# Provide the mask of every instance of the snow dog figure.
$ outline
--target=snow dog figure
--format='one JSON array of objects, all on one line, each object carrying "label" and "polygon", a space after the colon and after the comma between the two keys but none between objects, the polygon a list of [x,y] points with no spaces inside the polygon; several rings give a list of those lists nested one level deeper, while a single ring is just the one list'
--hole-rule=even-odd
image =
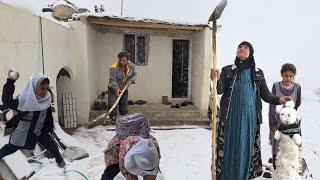
[{"label": "snow dog figure", "polygon": [[279,143],[279,151],[276,158],[276,169],[272,176],[276,180],[300,180],[299,171],[299,146],[301,143],[301,135],[300,120],[297,119],[297,112],[294,108],[294,102],[289,100],[281,110],[280,108],[279,114],[280,120],[278,129],[275,133],[274,137]]}]

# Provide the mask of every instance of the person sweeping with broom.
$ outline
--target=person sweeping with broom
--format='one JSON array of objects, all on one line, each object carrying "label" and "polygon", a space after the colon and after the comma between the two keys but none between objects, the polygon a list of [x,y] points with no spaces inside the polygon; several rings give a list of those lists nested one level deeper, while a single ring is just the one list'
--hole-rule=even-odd
[{"label": "person sweeping with broom", "polygon": [[115,103],[121,92],[124,91],[119,101],[119,106],[115,108],[110,112],[109,117],[112,121],[115,121],[117,116],[117,112],[119,108],[119,111],[120,115],[126,115],[128,112],[128,88],[130,85],[135,83],[136,75],[137,77],[137,72],[134,64],[130,61],[129,60],[130,58],[128,53],[126,52],[121,52],[117,55],[118,59],[119,60],[115,62],[110,66],[109,73],[108,95],[108,110],[110,110]]}]

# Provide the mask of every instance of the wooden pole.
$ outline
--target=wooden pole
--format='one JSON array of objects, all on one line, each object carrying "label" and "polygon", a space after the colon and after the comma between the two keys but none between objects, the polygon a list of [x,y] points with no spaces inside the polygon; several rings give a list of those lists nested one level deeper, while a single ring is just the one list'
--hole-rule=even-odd
[{"label": "wooden pole", "polygon": [[44,50],[43,45],[44,47],[43,40],[43,27],[42,18],[43,17],[39,16],[40,30],[40,38],[41,54],[42,70],[42,74],[46,73],[45,72],[44,59]]},{"label": "wooden pole", "polygon": [[[217,179],[216,174],[216,154],[217,156],[216,149],[216,138],[217,140],[216,134],[217,136],[216,129],[217,122],[216,118],[217,112],[217,107],[216,103],[217,95],[216,86],[217,82],[217,78],[214,78],[213,80],[211,92],[212,104],[211,103],[212,115],[212,158],[212,180],[216,180]],[[215,69],[216,69],[217,60],[216,51],[216,21],[213,21],[212,34],[212,68]]]},{"label": "wooden pole", "polygon": [[123,16],[123,1],[125,0],[121,0],[121,16]]},{"label": "wooden pole", "polygon": [[118,104],[122,96],[127,89],[128,89],[129,85],[127,83],[126,85],[122,90],[120,94],[111,108],[109,109],[108,113],[109,115]]},{"label": "wooden pole", "polygon": [[[211,103],[212,113],[212,160],[212,164],[211,168],[212,172],[212,180],[214,180],[218,179],[216,175],[216,158],[217,154],[216,150],[217,130],[217,121],[216,117],[217,113],[217,101],[216,103],[217,97],[217,93],[216,88],[217,82],[217,78],[214,78],[213,80],[211,92],[212,104]],[[212,69],[216,69],[217,61],[216,41],[217,23],[216,25],[217,20],[221,17],[223,11],[227,4],[227,0],[221,0],[212,13],[208,21],[208,22],[212,22]]]}]

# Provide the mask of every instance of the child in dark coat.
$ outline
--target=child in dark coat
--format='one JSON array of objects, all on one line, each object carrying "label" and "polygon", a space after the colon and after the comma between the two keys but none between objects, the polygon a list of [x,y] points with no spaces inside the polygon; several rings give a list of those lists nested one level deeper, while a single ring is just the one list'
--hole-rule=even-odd
[{"label": "child in dark coat", "polygon": [[9,121],[3,123],[10,127],[15,127],[8,144],[4,145],[0,150],[0,158],[4,157],[15,152],[20,149],[34,149],[37,142],[41,144],[54,156],[56,161],[61,168],[65,166],[65,163],[59,151],[58,147],[55,143],[50,134],[53,132],[53,118],[51,108],[51,99],[52,101],[51,93],[48,92],[50,82],[48,78],[41,74],[39,74],[32,77],[27,85],[22,92],[19,97],[19,102],[18,109],[20,112]]}]

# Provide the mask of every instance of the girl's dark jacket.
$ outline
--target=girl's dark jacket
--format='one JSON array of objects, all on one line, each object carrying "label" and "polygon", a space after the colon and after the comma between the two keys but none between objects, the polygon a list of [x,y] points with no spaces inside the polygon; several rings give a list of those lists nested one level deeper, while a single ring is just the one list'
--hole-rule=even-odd
[{"label": "girl's dark jacket", "polygon": [[11,127],[15,128],[13,133],[11,135],[9,143],[12,144],[21,148],[28,149],[34,149],[34,148],[39,137],[40,136],[44,133],[52,133],[53,131],[53,119],[51,107],[47,109],[42,111],[26,112],[20,112],[16,115],[10,120],[6,123],[6,127]]},{"label": "girl's dark jacket", "polygon": [[[226,120],[228,116],[229,106],[230,108],[230,102],[232,98],[232,93],[235,81],[237,77],[237,69],[236,71],[237,66],[233,64],[234,65],[230,65],[223,67],[220,76],[220,78],[217,83],[217,93],[222,95],[220,102],[220,106],[219,117],[220,120]],[[261,98],[266,102],[271,104],[278,105],[279,105],[279,97],[275,96],[276,95],[271,94],[267,86],[264,75],[262,70],[257,68],[254,68],[253,73],[253,82],[256,94],[256,106],[258,122],[260,125],[262,122],[262,103]]]}]

